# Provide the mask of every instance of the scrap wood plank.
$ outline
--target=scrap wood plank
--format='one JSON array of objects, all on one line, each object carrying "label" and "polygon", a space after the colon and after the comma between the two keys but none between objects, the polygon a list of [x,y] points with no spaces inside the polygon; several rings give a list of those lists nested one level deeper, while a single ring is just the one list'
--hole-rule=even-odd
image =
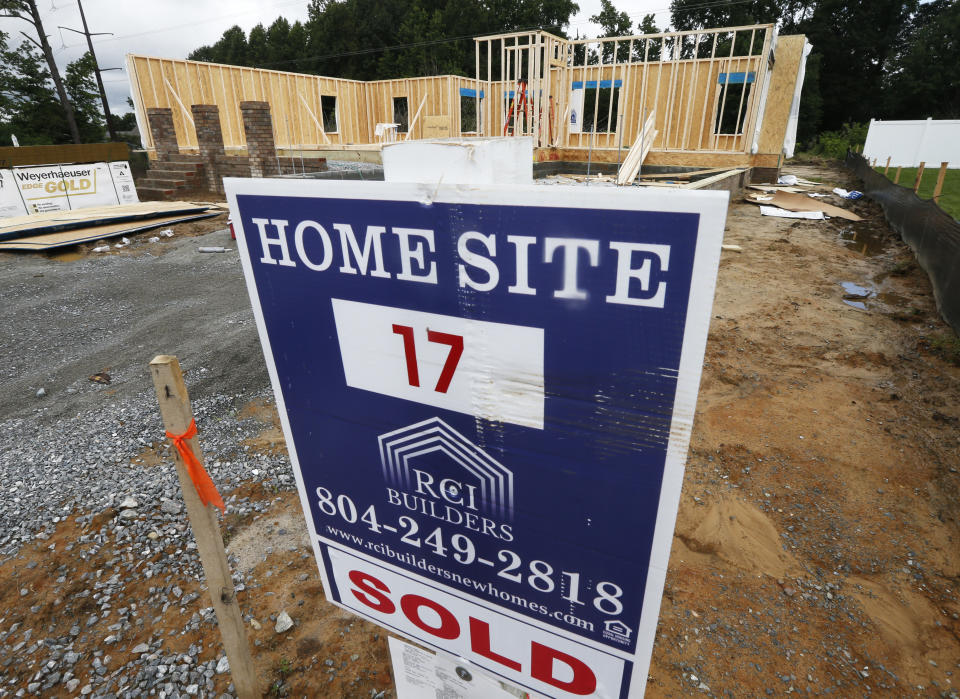
[{"label": "scrap wood plank", "polygon": [[629,165],[626,159],[618,175],[617,184],[631,184],[636,178],[642,166],[642,164],[652,147],[652,144],[659,132],[653,129],[644,136],[644,140],[640,147],[632,159],[628,153]]},{"label": "scrap wood plank", "polygon": [[684,189],[700,189],[726,178],[734,174],[744,173],[745,168],[734,168],[725,170],[710,177],[707,177],[684,185]]},{"label": "scrap wood plank", "polygon": [[174,215],[146,220],[132,221],[36,235],[0,241],[0,250],[40,251],[124,235],[128,235],[155,228],[217,216],[219,212],[202,212],[186,215]]},{"label": "scrap wood plank", "polygon": [[726,167],[718,167],[716,168],[711,168],[691,171],[671,173],[651,173],[638,175],[637,179],[689,179],[696,176],[705,176],[727,171],[732,168]]},{"label": "scrap wood plank", "polygon": [[422,109],[425,103],[427,98],[425,93],[414,116],[412,121],[408,125],[407,132],[404,140],[406,141],[410,139],[410,137],[413,132]]},{"label": "scrap wood plank", "polygon": [[761,185],[750,184],[748,188],[764,192],[773,192],[780,191],[794,193],[803,193],[808,190],[788,185],[775,185],[759,184]]},{"label": "scrap wood plank", "polygon": [[617,179],[617,185],[631,184],[636,177],[657,133],[654,127],[655,121],[655,110],[651,112],[639,133],[622,164]]},{"label": "scrap wood plank", "polygon": [[177,214],[183,215],[204,212],[210,207],[186,202],[143,202],[136,204],[118,205],[59,212],[52,212],[7,218],[0,221],[0,241],[32,235],[51,233],[66,230],[146,219]]}]

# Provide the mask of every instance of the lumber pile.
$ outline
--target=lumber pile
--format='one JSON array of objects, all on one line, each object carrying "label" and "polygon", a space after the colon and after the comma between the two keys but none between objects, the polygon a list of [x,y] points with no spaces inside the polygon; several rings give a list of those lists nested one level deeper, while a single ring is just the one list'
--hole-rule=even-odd
[{"label": "lumber pile", "polygon": [[617,179],[617,185],[631,184],[636,178],[644,160],[649,152],[658,133],[655,127],[655,111],[651,111],[650,115],[644,124],[621,166]]}]

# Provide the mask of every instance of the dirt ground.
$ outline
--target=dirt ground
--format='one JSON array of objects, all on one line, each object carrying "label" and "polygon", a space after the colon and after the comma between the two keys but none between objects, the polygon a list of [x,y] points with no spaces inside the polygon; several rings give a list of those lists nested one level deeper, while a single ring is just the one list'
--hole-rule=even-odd
[{"label": "dirt ground", "polygon": [[[936,312],[929,282],[906,246],[889,231],[876,204],[864,200],[842,203],[864,217],[863,222],[794,220],[762,217],[757,206],[738,201],[730,206],[725,243],[741,246],[743,252],[723,252],[699,402],[647,693],[650,697],[830,695],[840,697],[956,697],[960,674],[960,356],[955,337]],[[221,528],[248,584],[237,596],[245,615],[265,697],[392,697],[393,685],[385,632],[325,602],[297,495],[253,482],[239,488],[244,497],[271,501],[266,514],[226,518]],[[4,626],[18,620],[49,635],[64,634],[76,618],[56,612],[62,599],[37,592],[37,613],[28,613],[21,589],[44,591],[44,571],[81,565],[92,571],[105,568],[109,547],[81,562],[82,549],[67,545],[98,525],[67,518],[50,539],[27,544],[22,557],[0,565]],[[210,605],[198,580],[180,584],[190,602],[163,608],[142,637],[169,636],[166,647],[180,651],[199,643],[201,660],[215,660],[222,653],[213,623],[184,634],[184,621]],[[263,433],[244,446],[271,455],[285,449],[272,404],[256,402],[245,413],[263,422]],[[827,165],[794,165],[785,171],[853,190],[857,184],[845,172]],[[285,609],[296,624],[284,634],[274,632],[274,618]],[[148,580],[128,592],[149,602]],[[217,692],[228,691],[228,675],[216,675]],[[25,665],[19,675],[25,688],[33,671]],[[108,671],[126,661],[118,654]],[[82,685],[88,668],[76,668]],[[12,659],[0,657],[8,673]]]}]

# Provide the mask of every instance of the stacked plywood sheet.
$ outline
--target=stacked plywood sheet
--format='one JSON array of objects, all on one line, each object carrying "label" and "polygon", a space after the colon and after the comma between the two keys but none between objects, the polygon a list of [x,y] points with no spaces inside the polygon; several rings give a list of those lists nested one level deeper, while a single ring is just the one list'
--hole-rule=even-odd
[{"label": "stacked plywood sheet", "polygon": [[219,211],[207,205],[184,202],[146,202],[137,204],[101,207],[73,211],[53,212],[4,219],[0,225],[0,250],[42,250],[86,242],[133,233],[153,228],[217,215]]}]

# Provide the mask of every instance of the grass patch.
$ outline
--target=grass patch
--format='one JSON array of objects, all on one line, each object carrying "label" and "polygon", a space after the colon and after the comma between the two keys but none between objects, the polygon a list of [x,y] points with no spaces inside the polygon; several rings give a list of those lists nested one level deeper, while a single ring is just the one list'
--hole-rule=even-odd
[{"label": "grass patch", "polygon": [[960,338],[948,331],[946,332],[936,333],[922,338],[922,343],[925,344],[929,352],[954,365],[960,366]]},{"label": "grass patch", "polygon": [[[938,202],[939,206],[955,219],[960,220],[960,169],[947,169],[941,196]],[[918,192],[918,196],[923,199],[931,199],[938,175],[939,163],[932,167],[925,167]],[[902,168],[898,184],[907,187],[912,187],[916,179],[917,168]],[[896,175],[896,168],[891,166],[887,172],[887,176],[892,182]],[[875,167],[878,172],[883,173],[884,167]]]}]

